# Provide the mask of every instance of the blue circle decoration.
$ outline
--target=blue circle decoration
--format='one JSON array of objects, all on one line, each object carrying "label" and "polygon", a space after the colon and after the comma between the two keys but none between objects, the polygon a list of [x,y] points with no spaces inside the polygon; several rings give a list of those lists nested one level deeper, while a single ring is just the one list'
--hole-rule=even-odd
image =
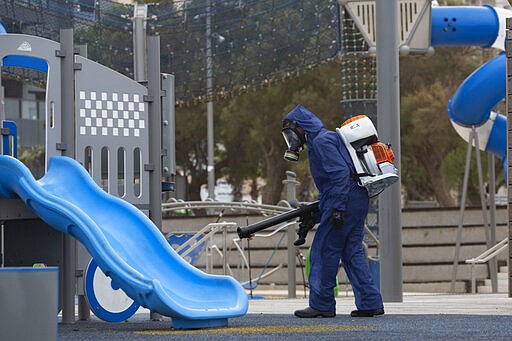
[{"label": "blue circle decoration", "polygon": [[[121,322],[126,320],[133,316],[140,306],[139,304],[134,301],[128,308],[119,312],[108,311],[108,307],[103,307],[98,300],[95,291],[95,286],[94,279],[96,271],[103,271],[98,266],[94,259],[92,259],[87,267],[85,277],[85,295],[91,309],[96,316],[102,320],[109,322]],[[121,290],[112,280],[111,287],[113,291]]]}]

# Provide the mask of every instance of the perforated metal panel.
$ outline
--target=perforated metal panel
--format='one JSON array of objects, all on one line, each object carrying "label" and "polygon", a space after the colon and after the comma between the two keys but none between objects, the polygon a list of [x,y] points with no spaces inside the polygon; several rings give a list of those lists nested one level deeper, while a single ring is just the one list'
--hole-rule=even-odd
[{"label": "perforated metal panel", "polygon": [[[406,45],[414,52],[421,52],[425,51],[430,47],[431,9],[431,0],[400,0],[399,3],[399,41],[400,45]],[[376,10],[375,1],[343,0],[341,2],[354,20],[357,26],[365,38],[370,47],[376,46]]]},{"label": "perforated metal panel", "polygon": [[110,194],[121,197],[131,203],[143,206],[149,202],[149,185],[148,176],[144,166],[148,164],[149,146],[148,117],[147,88],[135,81],[102,65],[80,56],[75,56],[75,62],[81,65],[81,69],[75,72],[76,152],[76,159],[82,163],[99,185]]}]

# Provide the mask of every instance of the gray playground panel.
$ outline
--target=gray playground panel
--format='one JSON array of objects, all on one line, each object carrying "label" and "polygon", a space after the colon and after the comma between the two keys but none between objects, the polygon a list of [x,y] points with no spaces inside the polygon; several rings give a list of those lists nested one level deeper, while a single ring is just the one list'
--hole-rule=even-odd
[{"label": "gray playground panel", "polygon": [[76,144],[76,159],[84,165],[95,181],[105,190],[111,194],[122,198],[133,204],[146,208],[149,203],[149,181],[147,173],[143,167],[149,163],[149,145],[148,104],[145,100],[148,94],[147,88],[131,79],[109,68],[80,56],[75,56],[75,63],[81,66],[75,72],[75,122]]},{"label": "gray playground panel", "polygon": [[[79,55],[75,55],[75,127],[76,159],[88,169],[95,182],[111,194],[122,198],[148,213],[150,191],[147,166],[149,162],[149,139],[147,87],[119,73]],[[48,64],[48,73],[46,103],[46,165],[52,156],[62,155],[63,146],[61,126],[63,116],[61,98],[62,79],[61,56],[61,43],[34,36],[18,34],[0,35],[0,60],[9,55],[19,55],[44,59]],[[174,77],[170,75],[162,75],[162,84],[165,90],[163,117],[169,123],[163,127],[164,143],[165,143],[163,159],[164,176],[171,176],[175,175],[174,136]],[[140,155],[140,159],[135,166],[134,151]],[[108,158],[101,157],[103,148],[108,151]],[[122,150],[124,157],[118,157]],[[0,111],[0,117],[6,114]]]},{"label": "gray playground panel", "polygon": [[[6,34],[0,36],[0,64],[5,56],[16,55],[40,58],[46,61],[48,65],[48,76],[46,92],[46,164],[52,156],[63,154],[57,147],[62,141],[61,130],[60,130],[62,118],[61,101],[61,60],[58,56],[61,49],[61,44],[57,42],[43,38],[28,35],[18,34]],[[0,105],[0,117],[5,117],[4,108]]]},{"label": "gray playground panel", "polygon": [[0,269],[0,293],[9,293],[0,295],[0,320],[3,326],[0,330],[0,340],[57,340],[58,289],[58,268],[8,268]]}]

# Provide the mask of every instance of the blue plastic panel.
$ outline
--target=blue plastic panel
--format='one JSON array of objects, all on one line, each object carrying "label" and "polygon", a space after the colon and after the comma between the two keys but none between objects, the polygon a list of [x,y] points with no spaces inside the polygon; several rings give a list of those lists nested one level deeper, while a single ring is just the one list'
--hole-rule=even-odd
[{"label": "blue plastic panel", "polygon": [[34,57],[14,55],[10,55],[3,58],[2,63],[3,66],[11,66],[27,68],[38,70],[46,73],[48,70],[48,65],[46,61],[42,59]]}]

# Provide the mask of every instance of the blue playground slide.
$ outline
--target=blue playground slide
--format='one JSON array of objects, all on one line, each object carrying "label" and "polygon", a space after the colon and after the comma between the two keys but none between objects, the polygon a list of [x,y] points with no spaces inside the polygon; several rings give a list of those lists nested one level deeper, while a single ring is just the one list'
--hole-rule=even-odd
[{"label": "blue playground slide", "polygon": [[[492,110],[506,95],[506,55],[502,53],[477,69],[463,82],[447,104],[448,115],[456,131],[467,141],[469,140],[469,133],[474,125],[479,139],[479,149],[493,153],[502,159],[503,167],[506,171],[507,146],[506,139],[506,116],[492,111]],[[504,50],[505,44],[505,18],[512,16],[512,11],[486,5],[484,6],[456,6],[432,7],[432,19],[431,42],[432,46],[479,46],[485,48],[491,47]]]},{"label": "blue playground slide", "polygon": [[189,264],[176,253],[152,221],[134,206],[103,191],[92,179],[84,168],[76,161],[67,157],[52,157],[46,176],[36,181],[28,169],[18,160],[10,156],[0,155],[0,195],[6,198],[20,198],[43,220],[51,226],[78,239],[86,248],[106,275],[130,297],[142,306],[172,318],[173,328],[201,328],[227,325],[227,318],[245,315],[248,308],[248,297],[240,283],[231,277],[206,274]]}]

